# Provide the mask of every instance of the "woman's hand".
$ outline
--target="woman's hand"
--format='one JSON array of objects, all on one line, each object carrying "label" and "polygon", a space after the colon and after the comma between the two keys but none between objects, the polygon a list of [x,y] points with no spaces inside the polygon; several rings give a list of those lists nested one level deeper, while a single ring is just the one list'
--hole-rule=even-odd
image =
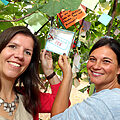
[{"label": "woman's hand", "polygon": [[58,63],[63,73],[63,78],[68,78],[66,79],[72,78],[72,71],[71,66],[68,60],[68,57],[65,55],[60,55],[59,58]]},{"label": "woman's hand", "polygon": [[[46,77],[47,77],[53,73],[54,72],[53,63],[52,55],[50,51],[46,51],[45,49],[42,49],[40,53],[40,58],[43,71]],[[57,75],[55,75],[50,79],[49,80],[50,84],[52,85],[57,84],[61,82]]]},{"label": "woman's hand", "polygon": [[45,49],[42,49],[40,53],[40,58],[43,71],[45,75],[46,76],[51,75],[49,74],[53,73],[53,62],[52,55],[50,51],[46,51]]}]

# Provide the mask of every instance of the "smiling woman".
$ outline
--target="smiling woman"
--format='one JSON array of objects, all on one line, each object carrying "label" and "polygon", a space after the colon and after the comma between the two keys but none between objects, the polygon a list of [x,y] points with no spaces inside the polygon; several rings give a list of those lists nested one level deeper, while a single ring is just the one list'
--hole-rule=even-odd
[{"label": "smiling woman", "polygon": [[94,83],[96,86],[96,90],[97,92],[103,89],[111,89],[115,87],[119,86],[117,79],[117,77],[120,73],[120,68],[118,66],[117,56],[116,55],[110,47],[106,45],[107,46],[103,46],[96,49],[90,54],[89,59],[87,64],[88,74],[92,83]]},{"label": "smiling woman", "polygon": [[5,78],[7,77],[13,79],[11,78],[15,79],[12,81],[15,81],[26,69],[30,63],[32,56],[34,43],[33,39],[29,36],[27,36],[21,33],[19,33],[15,35],[6,46],[1,52],[0,57],[1,58],[0,61],[0,68],[1,74],[3,74]]},{"label": "smiling woman", "polygon": [[[68,100],[69,96],[70,90],[71,87],[68,82],[68,79],[65,79],[64,75],[69,73],[63,71],[63,80],[64,84],[61,83],[61,85],[54,102],[52,109],[51,115],[54,116],[50,119],[53,120],[85,120],[116,120],[120,119],[120,76],[120,43],[112,38],[104,37],[97,41],[91,50],[89,54],[89,59],[87,65],[87,69],[91,82],[95,84],[96,92],[91,96],[82,102],[72,106],[72,107],[65,110],[65,104],[67,104],[67,101],[65,101],[66,97]],[[63,93],[69,93],[65,95],[67,96],[64,96],[64,101],[62,101],[63,97]],[[61,66],[63,70],[65,66]]]},{"label": "smiling woman", "polygon": [[[39,76],[39,72],[40,52],[40,48],[39,43],[37,39],[26,26],[16,26],[7,29],[0,34],[0,120],[8,120],[6,119],[13,120],[39,120],[38,115],[41,112],[45,112],[47,113],[51,111],[52,105],[60,85],[60,81],[56,74],[50,78],[49,82],[50,82],[52,93],[42,93],[39,88],[40,87],[44,87]],[[46,77],[47,76],[53,73],[53,65],[52,60],[51,53],[48,52],[44,50],[41,55],[42,56],[41,58],[42,66],[44,69]],[[48,58],[49,60],[50,65],[48,67]]]}]

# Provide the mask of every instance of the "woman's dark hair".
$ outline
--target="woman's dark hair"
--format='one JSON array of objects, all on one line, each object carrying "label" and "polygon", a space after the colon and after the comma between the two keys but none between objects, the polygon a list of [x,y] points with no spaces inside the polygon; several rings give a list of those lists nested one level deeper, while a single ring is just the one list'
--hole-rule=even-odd
[{"label": "woman's dark hair", "polygon": [[[92,48],[89,53],[89,55],[96,49],[103,46],[107,46],[112,49],[114,53],[115,53],[117,57],[118,64],[120,67],[120,43],[116,40],[110,37],[106,37],[108,36],[104,37],[100,38],[101,39],[97,41]],[[118,82],[120,85],[120,73],[118,76]]]},{"label": "woman's dark hair", "polygon": [[[15,92],[20,93],[21,89],[24,96],[24,105],[27,111],[33,115],[35,115],[37,113],[37,109],[40,104],[39,98],[38,96],[39,90],[39,86],[42,86],[42,84],[40,80],[39,73],[39,68],[40,52],[40,47],[39,43],[37,39],[31,32],[27,27],[23,26],[15,26],[10,28],[9,28],[4,31],[0,34],[0,52],[4,49],[9,42],[16,34],[21,33],[27,36],[31,36],[34,41],[34,45],[32,58],[30,63],[28,67],[25,72],[20,75],[19,78],[17,78],[15,82],[14,87]],[[16,89],[16,84],[17,86],[18,89]],[[0,85],[0,90],[1,88],[1,83]],[[23,85],[24,87],[24,92],[23,89]]]}]

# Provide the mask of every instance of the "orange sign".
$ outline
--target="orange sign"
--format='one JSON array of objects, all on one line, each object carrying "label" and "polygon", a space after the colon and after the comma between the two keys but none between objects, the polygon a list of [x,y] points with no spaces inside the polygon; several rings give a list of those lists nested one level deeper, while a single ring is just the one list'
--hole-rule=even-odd
[{"label": "orange sign", "polygon": [[61,11],[61,12],[57,14],[61,21],[65,27],[66,29],[73,25],[77,22],[84,18],[86,15],[85,11],[82,9],[76,9],[78,10],[70,11],[72,10],[65,11]]}]

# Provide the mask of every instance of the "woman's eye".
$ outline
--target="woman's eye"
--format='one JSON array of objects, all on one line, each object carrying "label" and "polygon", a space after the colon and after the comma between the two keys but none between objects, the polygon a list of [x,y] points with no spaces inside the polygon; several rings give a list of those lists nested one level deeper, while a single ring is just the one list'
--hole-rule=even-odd
[{"label": "woman's eye", "polygon": [[107,60],[102,61],[105,63],[111,63],[111,61]]},{"label": "woman's eye", "polygon": [[93,58],[89,58],[89,61],[95,61],[97,59]]},{"label": "woman's eye", "polygon": [[8,45],[8,47],[12,48],[16,48],[16,46],[14,45]]},{"label": "woman's eye", "polygon": [[26,54],[31,56],[33,54],[31,52],[27,51],[25,51]]}]

